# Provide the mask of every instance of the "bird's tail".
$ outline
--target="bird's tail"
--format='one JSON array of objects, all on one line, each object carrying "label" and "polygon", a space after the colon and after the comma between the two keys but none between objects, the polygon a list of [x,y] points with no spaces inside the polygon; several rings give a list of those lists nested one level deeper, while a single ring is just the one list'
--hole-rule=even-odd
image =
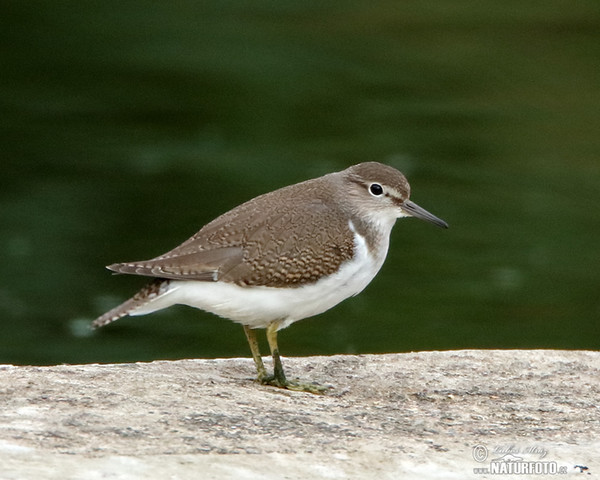
[{"label": "bird's tail", "polygon": [[136,314],[149,313],[155,309],[147,307],[152,302],[158,297],[167,291],[169,286],[169,280],[157,279],[144,287],[131,298],[96,319],[92,324],[92,328],[98,328],[106,325],[125,316],[132,314]]}]

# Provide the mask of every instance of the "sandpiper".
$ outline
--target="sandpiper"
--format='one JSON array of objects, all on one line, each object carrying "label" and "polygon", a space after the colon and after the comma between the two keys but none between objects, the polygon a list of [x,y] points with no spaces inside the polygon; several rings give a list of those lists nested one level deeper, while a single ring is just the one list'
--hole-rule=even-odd
[{"label": "sandpiper", "polygon": [[[240,323],[244,328],[258,373],[258,382],[288,389],[321,392],[323,388],[315,384],[289,381],[284,374],[277,342],[277,332],[299,320],[319,314],[362,291],[376,275],[385,260],[392,228],[398,217],[416,217],[447,229],[447,223],[410,201],[410,186],[402,173],[392,167],[374,162],[368,162],[264,194],[238,206],[207,224],[189,239],[171,251],[150,260],[111,264],[107,268],[118,273],[141,275],[155,278],[131,298],[93,321],[93,327],[104,326],[126,315],[143,315],[177,304],[189,305]],[[266,371],[259,350],[255,332],[256,328],[265,328],[275,370],[271,376]]]}]

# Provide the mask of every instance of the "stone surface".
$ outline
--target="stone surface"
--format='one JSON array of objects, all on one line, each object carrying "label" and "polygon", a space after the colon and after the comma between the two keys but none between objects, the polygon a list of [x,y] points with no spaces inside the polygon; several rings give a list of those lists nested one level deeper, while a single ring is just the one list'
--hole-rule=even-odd
[{"label": "stone surface", "polygon": [[[325,396],[261,386],[253,382],[254,366],[250,359],[191,360],[111,365],[66,365],[47,367],[0,366],[0,480],[25,479],[181,479],[420,478],[499,478],[473,469],[491,467],[490,461],[501,457],[522,459],[518,468],[556,468],[572,475],[598,476],[600,466],[600,352],[583,351],[457,351],[378,355],[284,358],[287,375],[334,386]],[[521,475],[517,478],[545,478],[541,475]],[[530,467],[522,462],[543,462]]]}]

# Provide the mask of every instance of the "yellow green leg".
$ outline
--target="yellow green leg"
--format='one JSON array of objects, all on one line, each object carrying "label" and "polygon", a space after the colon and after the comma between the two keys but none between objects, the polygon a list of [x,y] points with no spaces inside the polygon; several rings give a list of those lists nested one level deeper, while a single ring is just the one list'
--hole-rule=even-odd
[{"label": "yellow green leg", "polygon": [[281,322],[272,322],[267,328],[266,334],[273,360],[274,370],[274,375],[270,379],[269,384],[283,388],[296,391],[303,391],[318,394],[323,393],[331,387],[327,387],[321,386],[315,383],[293,382],[286,379],[281,360],[277,340],[277,332]]},{"label": "yellow green leg", "polygon": [[252,329],[248,326],[244,325],[244,329],[251,351],[257,370],[258,374],[258,381],[262,382],[267,379],[268,376],[261,357],[258,342],[256,338],[256,334],[254,329]]},{"label": "yellow green leg", "polygon": [[274,375],[269,376],[264,366],[260,352],[255,330],[245,325],[244,329],[258,373],[257,379],[260,383],[297,391],[304,391],[317,394],[323,393],[331,387],[324,387],[314,383],[310,383],[292,382],[287,380],[283,368],[279,352],[277,341],[277,332],[280,322],[272,322],[267,329],[267,338],[273,359],[274,371]]},{"label": "yellow green leg", "polygon": [[270,384],[281,387],[286,388],[290,385],[285,376],[279,352],[277,341],[277,330],[279,326],[279,322],[273,322],[267,327],[266,334],[270,349],[273,361],[274,373],[272,381]]}]

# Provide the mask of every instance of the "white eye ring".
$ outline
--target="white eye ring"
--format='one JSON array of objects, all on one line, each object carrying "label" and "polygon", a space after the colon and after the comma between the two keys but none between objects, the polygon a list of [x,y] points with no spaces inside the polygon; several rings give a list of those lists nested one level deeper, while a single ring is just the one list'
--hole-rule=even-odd
[{"label": "white eye ring", "polygon": [[380,184],[376,183],[372,183],[369,187],[369,192],[374,196],[379,196],[383,195],[384,191],[382,186]]}]

